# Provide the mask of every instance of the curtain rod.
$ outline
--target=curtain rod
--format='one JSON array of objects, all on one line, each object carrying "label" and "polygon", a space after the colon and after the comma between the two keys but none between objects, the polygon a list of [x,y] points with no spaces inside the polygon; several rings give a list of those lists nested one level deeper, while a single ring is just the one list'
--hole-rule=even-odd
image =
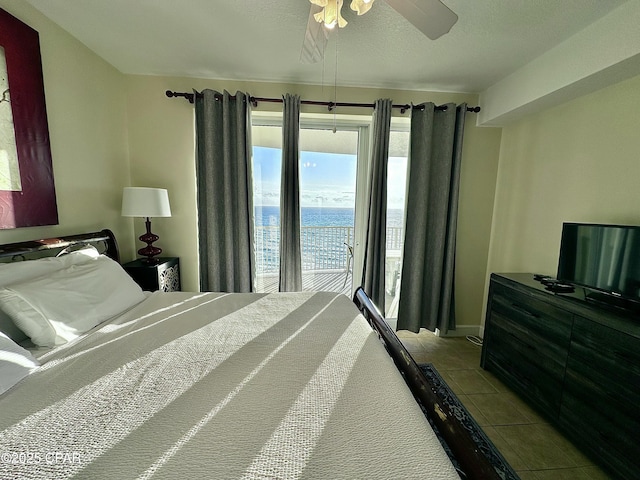
[{"label": "curtain rod", "polygon": [[[375,104],[361,103],[339,102],[313,101],[311,100],[301,100],[300,104],[308,105],[327,106],[329,111],[331,111],[337,107],[357,107],[374,108]],[[259,102],[283,103],[283,99],[279,98],[274,98],[256,97],[250,96],[249,99],[253,107],[255,108]],[[193,104],[194,102],[194,93],[167,91],[165,93],[167,97],[171,98],[178,97],[183,97]],[[419,106],[412,106],[411,104],[397,105],[393,104],[392,108],[400,109],[401,113],[403,114],[408,110],[415,108],[423,109]],[[480,105],[473,107],[467,107],[467,112],[479,113],[481,109]],[[446,110],[448,106],[444,105],[436,106],[436,110]]]}]

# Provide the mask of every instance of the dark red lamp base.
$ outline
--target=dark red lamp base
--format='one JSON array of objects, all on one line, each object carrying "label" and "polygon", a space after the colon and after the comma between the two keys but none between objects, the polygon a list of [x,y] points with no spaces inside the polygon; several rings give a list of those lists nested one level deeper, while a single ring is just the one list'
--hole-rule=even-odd
[{"label": "dark red lamp base", "polygon": [[151,245],[159,239],[159,237],[151,232],[151,223],[149,217],[146,217],[145,226],[146,224],[146,233],[140,236],[139,240],[148,245],[138,250],[138,255],[145,257],[144,262],[151,264],[155,264],[159,262],[160,259],[154,258],[162,253],[162,249],[158,247]]}]

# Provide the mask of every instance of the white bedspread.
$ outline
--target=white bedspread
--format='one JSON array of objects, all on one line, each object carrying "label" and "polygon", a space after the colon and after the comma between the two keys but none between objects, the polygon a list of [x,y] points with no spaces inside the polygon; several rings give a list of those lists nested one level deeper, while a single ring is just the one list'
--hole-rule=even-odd
[{"label": "white bedspread", "polygon": [[56,479],[74,476],[81,478],[316,479],[455,479],[459,478],[406,385],[374,333],[347,296],[325,293],[259,294],[175,293],[156,293],[124,315],[101,326],[80,340],[41,356],[42,367],[0,398],[0,478]]}]

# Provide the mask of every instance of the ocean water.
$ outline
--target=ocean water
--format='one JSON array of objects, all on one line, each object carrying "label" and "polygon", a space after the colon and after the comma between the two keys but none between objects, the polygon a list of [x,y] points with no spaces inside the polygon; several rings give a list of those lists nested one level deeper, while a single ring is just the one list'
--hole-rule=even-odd
[{"label": "ocean water", "polygon": [[[312,226],[353,227],[355,210],[350,208],[301,207],[301,226]],[[259,226],[275,226],[279,225],[280,219],[280,210],[278,206],[255,206],[255,224]],[[403,222],[402,209],[389,209],[387,212],[387,227],[402,227]]]},{"label": "ocean water", "polygon": [[[354,209],[344,208],[301,207],[301,240],[302,270],[333,270],[346,268],[348,256],[347,244],[353,246],[354,238]],[[278,227],[280,222],[280,210],[278,206],[256,206],[255,212],[257,273],[271,273],[278,272],[280,232]],[[402,210],[388,210],[387,217],[387,249],[399,249],[402,236],[401,230],[403,223]],[[314,227],[331,227],[329,228],[312,228]]]}]

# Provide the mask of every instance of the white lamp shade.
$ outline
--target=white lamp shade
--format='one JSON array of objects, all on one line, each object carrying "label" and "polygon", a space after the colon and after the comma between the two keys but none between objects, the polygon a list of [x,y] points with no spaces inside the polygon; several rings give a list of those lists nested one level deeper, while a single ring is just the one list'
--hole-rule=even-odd
[{"label": "white lamp shade", "polygon": [[167,189],[140,187],[125,187],[123,191],[122,210],[122,216],[135,217],[170,217],[171,213]]}]

